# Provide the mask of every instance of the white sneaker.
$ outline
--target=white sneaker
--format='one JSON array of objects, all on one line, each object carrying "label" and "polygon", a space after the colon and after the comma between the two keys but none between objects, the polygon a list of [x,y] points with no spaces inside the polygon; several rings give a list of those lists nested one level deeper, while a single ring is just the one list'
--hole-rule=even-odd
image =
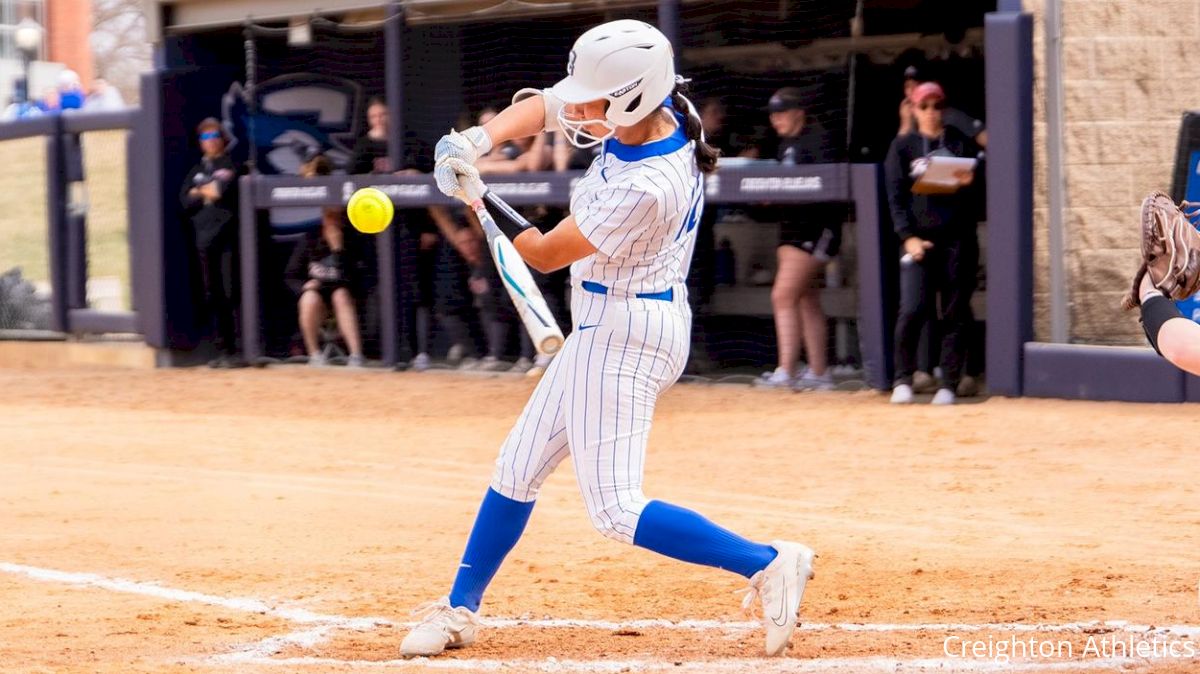
[{"label": "white sneaker", "polygon": [[550,355],[542,355],[540,354],[535,357],[533,365],[526,373],[526,376],[532,378],[537,378],[542,376],[548,367],[554,356]]},{"label": "white sneaker", "polygon": [[531,359],[522,356],[516,361],[508,371],[510,372],[519,374],[528,372],[533,366],[533,362]]},{"label": "white sneaker", "polygon": [[911,404],[913,401],[913,390],[912,386],[905,384],[899,384],[894,387],[890,401],[893,404]]},{"label": "white sneaker", "polygon": [[446,363],[451,366],[454,367],[461,363],[465,355],[465,349],[463,345],[459,344],[454,344],[448,349],[446,357]]},{"label": "white sneaker", "polygon": [[421,352],[414,357],[410,364],[410,369],[417,372],[422,372],[428,370],[431,364],[431,358],[427,353]]},{"label": "white sneaker", "polygon": [[954,391],[948,388],[940,388],[935,394],[931,402],[934,405],[953,405],[956,401],[956,395]]},{"label": "white sneaker", "polygon": [[791,375],[782,367],[777,367],[773,372],[765,373],[753,382],[754,386],[768,388],[787,388],[792,386],[796,378]]},{"label": "white sneaker", "polygon": [[311,367],[325,367],[328,363],[326,357],[321,353],[318,353],[308,356],[308,365]]},{"label": "white sneaker", "polygon": [[827,372],[823,375],[815,375],[810,369],[806,369],[802,375],[794,380],[792,386],[795,391],[829,391],[835,389],[836,386],[831,373]]},{"label": "white sneaker", "polygon": [[474,369],[480,371],[489,371],[494,372],[508,369],[511,366],[505,362],[500,360],[496,357],[490,356],[485,356]]},{"label": "white sneaker", "polygon": [[359,354],[355,355],[351,354],[347,360],[346,367],[351,368],[365,368],[365,361],[363,355]]},{"label": "white sneaker", "polygon": [[451,607],[447,596],[437,600],[421,605],[412,614],[421,616],[421,621],[404,638],[401,645],[401,655],[407,657],[438,655],[448,648],[459,648],[471,645],[476,640],[476,630],[479,623],[478,615],[464,607]]},{"label": "white sneaker", "polygon": [[766,656],[778,656],[784,653],[797,624],[799,607],[808,581],[814,577],[813,568],[814,551],[804,545],[782,541],[773,541],[770,545],[778,551],[777,556],[768,566],[750,579],[750,586],[743,601],[743,609],[751,610],[755,600],[762,600],[762,620],[766,630]]}]

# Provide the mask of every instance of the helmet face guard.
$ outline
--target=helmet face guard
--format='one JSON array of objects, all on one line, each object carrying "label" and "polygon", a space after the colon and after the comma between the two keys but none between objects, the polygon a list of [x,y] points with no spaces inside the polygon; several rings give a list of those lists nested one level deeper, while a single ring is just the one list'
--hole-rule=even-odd
[{"label": "helmet face guard", "polygon": [[[582,120],[569,118],[566,113],[568,107],[564,105],[558,112],[558,121],[568,141],[577,148],[584,149],[590,148],[614,136],[618,127],[607,119],[586,119]],[[606,128],[607,132],[601,136],[597,136],[591,133],[584,128],[591,125],[599,125]]]},{"label": "helmet face guard", "polygon": [[[568,76],[550,88],[554,95],[565,103],[577,104],[606,99],[608,103],[603,120],[571,120],[559,110],[558,119],[570,142],[577,147],[590,147],[612,136],[618,127],[632,126],[659,109],[664,99],[674,91],[676,81],[673,50],[665,36],[651,25],[635,20],[618,20],[595,27],[585,32],[575,43],[568,61]],[[603,137],[584,130],[586,125],[602,125],[610,130]]]}]

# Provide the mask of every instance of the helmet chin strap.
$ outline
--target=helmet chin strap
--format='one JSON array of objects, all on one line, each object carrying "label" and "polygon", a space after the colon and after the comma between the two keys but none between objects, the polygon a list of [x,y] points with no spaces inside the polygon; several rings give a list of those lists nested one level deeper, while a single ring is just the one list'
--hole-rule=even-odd
[{"label": "helmet chin strap", "polygon": [[[584,149],[590,148],[614,136],[616,131],[616,125],[605,119],[577,120],[569,119],[565,114],[566,108],[565,106],[558,111],[558,121],[568,141],[577,148]],[[584,128],[589,125],[599,125],[607,128],[607,133],[601,136],[596,136]]]}]

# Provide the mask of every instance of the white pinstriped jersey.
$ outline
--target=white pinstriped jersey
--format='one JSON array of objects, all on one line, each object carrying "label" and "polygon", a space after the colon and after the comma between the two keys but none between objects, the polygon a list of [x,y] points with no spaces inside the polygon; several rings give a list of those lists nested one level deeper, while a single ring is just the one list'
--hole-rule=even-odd
[{"label": "white pinstriped jersey", "polygon": [[599,252],[572,264],[571,315],[575,324],[562,349],[551,362],[518,421],[506,439],[495,465],[491,487],[499,494],[522,502],[535,500],[543,482],[569,453],[593,524],[607,536],[632,543],[641,513],[648,501],[641,489],[647,442],[657,397],[678,379],[686,363],[690,345],[691,315],[684,283],[694,247],[695,231],[703,205],[703,180],[694,158],[694,147],[681,128],[667,138],[640,146],[626,146],[611,139],[576,186],[570,206],[580,230]]},{"label": "white pinstriped jersey", "polygon": [[606,140],[603,150],[576,185],[571,200],[571,211],[581,232],[598,249],[598,253],[572,263],[570,272],[574,279],[602,284],[616,294],[652,293],[665,291],[684,282],[690,265],[695,241],[694,231],[703,208],[704,190],[703,177],[694,160],[694,143],[686,139],[681,123],[672,136],[640,146],[623,145],[614,139]]}]

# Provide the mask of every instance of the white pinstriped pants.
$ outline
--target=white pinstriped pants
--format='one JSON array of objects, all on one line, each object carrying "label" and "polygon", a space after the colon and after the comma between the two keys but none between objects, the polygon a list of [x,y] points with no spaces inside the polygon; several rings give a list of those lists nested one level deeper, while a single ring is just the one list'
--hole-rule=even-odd
[{"label": "white pinstriped pants", "polygon": [[536,499],[541,485],[570,452],[577,479],[593,525],[605,536],[632,544],[637,522],[647,501],[641,490],[646,447],[657,397],[678,379],[683,370],[690,346],[691,314],[684,286],[675,286],[672,301],[617,297],[586,291],[575,285],[572,290],[571,309],[574,326],[560,353],[553,360],[501,448],[490,486],[502,495],[525,503]]}]

